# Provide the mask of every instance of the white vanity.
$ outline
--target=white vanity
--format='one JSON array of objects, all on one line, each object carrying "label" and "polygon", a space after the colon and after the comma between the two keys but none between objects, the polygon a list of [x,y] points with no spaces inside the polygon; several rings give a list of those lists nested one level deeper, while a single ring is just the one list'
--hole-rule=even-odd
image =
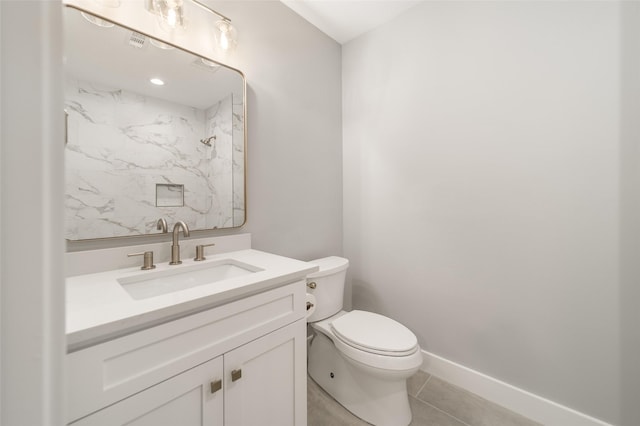
[{"label": "white vanity", "polygon": [[[91,242],[99,247],[103,238],[141,236],[167,231],[167,221],[174,226],[172,260],[177,265],[168,265],[170,242],[112,249],[67,252],[67,423],[75,425],[151,425],[155,426],[230,425],[306,426],[306,310],[304,277],[318,268],[306,263],[250,249],[250,238],[245,234],[199,240],[183,239],[177,248],[177,229],[187,238],[190,231],[237,228],[245,222],[246,116],[246,82],[243,73],[216,61],[217,53],[210,48],[211,13],[187,3],[189,25],[174,36],[157,23],[163,15],[162,1],[97,2],[90,0],[64,0],[65,102],[66,235],[70,245]],[[168,83],[162,91],[148,81],[160,69]],[[200,262],[195,260],[212,241],[217,245]],[[172,2],[172,12],[182,12],[182,2]],[[135,253],[144,255],[144,267],[142,259],[126,257]],[[157,267],[153,268],[150,251],[154,252]],[[116,7],[99,3],[118,3]]]},{"label": "white vanity", "polygon": [[[212,255],[200,263],[188,258],[181,265],[171,266],[161,261],[154,270],[142,271],[136,266],[67,278],[67,334],[69,351],[67,357],[68,423],[75,425],[228,425],[306,425],[306,365],[305,276],[318,268],[307,263],[250,249]],[[75,262],[81,260],[82,254],[75,254]]]}]

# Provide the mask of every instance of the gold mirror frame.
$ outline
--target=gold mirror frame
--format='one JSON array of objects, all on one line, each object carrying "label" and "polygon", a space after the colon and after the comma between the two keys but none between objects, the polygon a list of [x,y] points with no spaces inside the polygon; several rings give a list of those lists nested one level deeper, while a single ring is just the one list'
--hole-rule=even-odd
[{"label": "gold mirror frame", "polygon": [[[223,227],[217,226],[203,227],[189,223],[192,227],[191,231],[203,231],[219,229],[233,229],[241,227],[246,223],[247,215],[247,127],[246,78],[241,71],[223,64],[217,61],[176,45],[163,41],[158,40],[154,37],[131,27],[115,22],[107,18],[73,5],[66,5],[65,10],[73,10],[93,16],[120,28],[153,40],[159,41],[165,45],[191,56],[197,60],[206,61],[210,64],[214,64],[235,73],[241,78],[242,100],[242,158],[241,162],[242,166],[242,215],[241,223]],[[86,238],[66,238],[70,241],[90,241],[117,238],[128,238],[145,237],[162,234],[157,233],[155,225],[159,219],[167,216],[160,211],[154,216],[145,215],[143,220],[146,226],[146,232],[141,232],[137,234],[105,235],[96,235]],[[216,137],[206,136],[199,141],[204,146],[211,147],[211,142]],[[232,221],[236,213],[232,203],[231,215]],[[232,200],[236,198],[232,188],[231,196]],[[173,182],[161,182],[170,185],[178,184]],[[180,216],[169,219],[184,220]],[[68,226],[64,228],[67,234]],[[67,70],[65,66],[65,75],[67,75]],[[158,194],[153,194],[154,199]],[[231,150],[233,151],[233,144]]]}]

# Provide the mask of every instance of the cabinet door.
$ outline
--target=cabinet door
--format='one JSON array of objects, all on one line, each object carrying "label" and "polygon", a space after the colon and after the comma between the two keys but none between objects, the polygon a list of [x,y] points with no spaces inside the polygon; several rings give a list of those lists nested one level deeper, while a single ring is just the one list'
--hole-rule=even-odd
[{"label": "cabinet door", "polygon": [[222,378],[223,366],[222,356],[193,368],[97,412],[72,423],[73,426],[114,426],[118,425],[147,426],[223,426],[223,390],[218,388]]},{"label": "cabinet door", "polygon": [[252,426],[259,425],[306,426],[306,324],[304,320],[300,320],[225,354],[225,426]]}]

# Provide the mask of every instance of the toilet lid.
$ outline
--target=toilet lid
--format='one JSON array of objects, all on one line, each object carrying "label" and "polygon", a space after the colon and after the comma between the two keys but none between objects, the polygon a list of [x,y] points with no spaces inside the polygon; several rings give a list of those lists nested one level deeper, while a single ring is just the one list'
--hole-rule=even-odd
[{"label": "toilet lid", "polygon": [[354,310],[338,318],[331,323],[332,330],[336,336],[349,345],[368,352],[394,356],[411,355],[417,349],[417,338],[410,330],[403,325],[387,317],[371,312]]}]

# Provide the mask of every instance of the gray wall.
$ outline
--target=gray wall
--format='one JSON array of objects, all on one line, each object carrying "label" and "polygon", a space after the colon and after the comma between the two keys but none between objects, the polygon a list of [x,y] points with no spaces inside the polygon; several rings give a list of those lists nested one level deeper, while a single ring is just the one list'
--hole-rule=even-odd
[{"label": "gray wall", "polygon": [[[354,307],[377,311],[397,319],[416,332],[423,349],[589,415],[617,424],[621,421],[620,357],[631,367],[631,358],[620,340],[620,157],[621,81],[620,4],[615,2],[435,2],[421,4],[393,21],[343,46],[344,251],[350,262]],[[622,328],[637,328],[637,316],[629,301]],[[638,273],[629,269],[627,292],[632,293],[631,283]],[[629,212],[637,210],[637,194],[629,201]],[[638,214],[628,217],[628,228],[637,226]],[[628,169],[637,169],[637,149]],[[637,180],[626,191],[626,196],[638,189]]]},{"label": "gray wall", "polygon": [[[10,425],[62,425],[64,412],[63,363],[65,348],[64,328],[63,213],[63,155],[61,15],[59,1],[1,1],[1,65],[2,117],[0,216],[1,243],[0,330],[0,423]],[[249,221],[245,228],[225,233],[253,232],[256,248],[301,258],[305,258],[341,252],[342,238],[340,79],[340,46],[307,24],[278,2],[238,2],[225,9],[241,32],[241,45],[236,56],[227,62],[246,72],[249,86]],[[159,240],[114,239],[100,242],[71,244],[71,250],[111,247]],[[205,52],[211,38],[194,37],[193,51]],[[123,11],[130,2],[122,2],[122,8],[112,11],[124,20],[137,18]],[[97,3],[87,0],[85,7],[97,7]]]},{"label": "gray wall", "polygon": [[271,1],[227,2],[219,6],[220,11],[224,10],[241,32],[240,47],[233,63],[246,73],[249,88],[248,105],[249,142],[248,193],[248,220],[245,229],[252,233],[255,248],[306,260],[324,256],[342,254],[342,133],[341,110],[341,46],[279,2]]},{"label": "gray wall", "polygon": [[[220,231],[212,235],[251,231],[256,248],[303,259],[341,253],[344,221],[344,254],[350,258],[355,305],[390,315],[413,328],[426,350],[604,420],[625,425],[638,424],[638,350],[637,267],[640,179],[638,175],[638,81],[638,11],[635,5],[600,2],[428,2],[344,47],[341,77],[341,47],[276,1],[209,2],[232,19],[241,34],[238,52],[223,61],[246,72],[248,84],[249,128],[248,223],[238,231]],[[71,244],[72,250],[132,244],[131,239]]]},{"label": "gray wall", "polygon": [[623,2],[621,10],[622,27],[621,36],[622,70],[622,84],[621,88],[622,100],[620,169],[621,217],[621,281],[620,285],[621,363],[621,425],[640,425],[640,405],[637,400],[640,393],[640,311],[638,306],[640,299],[640,262],[637,257],[640,252],[640,155],[640,116],[640,2]]},{"label": "gray wall", "polygon": [[[304,260],[342,253],[341,46],[277,1],[225,2],[208,2],[212,7],[231,18],[239,33],[238,50],[227,57],[219,57],[203,40],[208,36],[193,32],[191,37],[185,36],[181,42],[192,50],[220,60],[245,72],[248,88],[247,101],[248,145],[247,224],[238,230],[207,232],[197,236],[224,235],[251,231],[255,248]],[[163,237],[133,239],[114,239],[96,242],[71,242],[67,247],[72,251],[160,241]],[[146,12],[135,20],[146,19]],[[120,19],[135,19],[131,14]],[[155,31],[155,21],[148,29]],[[215,19],[211,15],[205,14],[206,19]]]},{"label": "gray wall", "polygon": [[60,9],[58,3],[45,1],[1,1],[0,5],[1,17],[1,142],[0,147],[1,171],[0,272],[0,307],[2,327],[0,331],[0,425],[59,425],[64,423],[63,361],[65,352],[64,321],[63,229],[62,110],[60,28]]}]

